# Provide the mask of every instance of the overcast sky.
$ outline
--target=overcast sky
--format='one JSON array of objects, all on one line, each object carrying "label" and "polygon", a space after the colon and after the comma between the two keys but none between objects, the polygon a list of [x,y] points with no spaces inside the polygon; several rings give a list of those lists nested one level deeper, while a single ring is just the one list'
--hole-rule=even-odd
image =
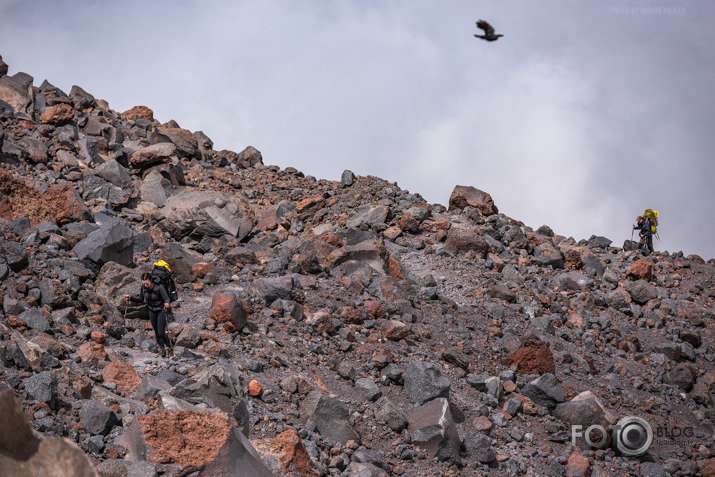
[{"label": "overcast sky", "polygon": [[[656,0],[439,1],[435,0],[86,1],[0,1],[0,52],[12,73],[28,72],[39,86],[45,78],[68,93],[75,83],[121,112],[138,104],[151,107],[161,123],[173,119],[186,129],[203,131],[215,142],[215,148],[239,151],[251,144],[263,153],[264,163],[295,168],[319,178],[338,180],[343,170],[382,177],[434,203],[447,204],[454,185],[471,185],[491,194],[500,211],[535,228],[547,223],[557,233],[579,239],[602,234],[619,246],[630,237],[634,217],[650,207],[660,211],[660,241],[655,240],[656,249],[715,258],[715,32],[715,4],[708,1]],[[473,37],[479,17],[488,20],[505,36],[492,44]]]}]

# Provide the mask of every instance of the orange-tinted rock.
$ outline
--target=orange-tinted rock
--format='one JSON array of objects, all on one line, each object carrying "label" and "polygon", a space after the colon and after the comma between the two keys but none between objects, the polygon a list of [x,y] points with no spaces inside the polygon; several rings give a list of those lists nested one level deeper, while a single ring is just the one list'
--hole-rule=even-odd
[{"label": "orange-tinted rock", "polygon": [[631,266],[627,274],[632,277],[643,279],[650,282],[653,278],[653,264],[650,262],[645,260],[639,259]]},{"label": "orange-tinted rock", "polygon": [[63,103],[49,107],[45,112],[43,112],[40,117],[40,123],[45,124],[51,124],[55,126],[61,126],[71,121],[74,117],[74,109],[70,105]]},{"label": "orange-tinted rock", "polygon": [[314,214],[319,210],[324,207],[325,203],[325,199],[321,197],[316,198],[308,198],[304,199],[297,205],[296,212],[298,216],[302,221]]},{"label": "orange-tinted rock", "polygon": [[129,363],[122,361],[113,361],[102,370],[102,375],[105,382],[115,383],[119,392],[124,395],[127,396],[134,392],[139,386],[142,380],[137,373],[133,366]]},{"label": "orange-tinted rock", "polygon": [[474,429],[488,434],[492,428],[493,425],[490,419],[486,416],[479,416],[473,420]]},{"label": "orange-tinted rock", "polygon": [[104,347],[102,344],[91,342],[87,342],[80,346],[77,351],[77,355],[80,357],[83,362],[90,362],[96,364],[102,361],[108,361],[108,356]]},{"label": "orange-tinted rock", "polygon": [[400,261],[391,253],[388,256],[388,272],[390,276],[399,280],[406,280],[406,273],[404,268]]},{"label": "orange-tinted rock", "polygon": [[406,232],[413,233],[419,232],[420,224],[418,220],[409,213],[404,213],[399,221],[399,226],[401,230]]},{"label": "orange-tinted rock", "polygon": [[232,426],[230,418],[225,413],[208,411],[190,411],[156,410],[146,415],[138,415],[124,433],[115,440],[115,445],[120,445],[129,451],[125,459],[132,461],[143,460],[161,464],[178,464],[181,468],[177,475],[219,475],[228,477],[273,475],[258,458],[256,450],[248,440],[236,427]]},{"label": "orange-tinted rock", "polygon": [[10,327],[19,331],[25,331],[27,328],[27,324],[25,321],[14,315],[9,315],[7,318],[7,323]]},{"label": "orange-tinted rock", "polygon": [[120,114],[123,120],[134,122],[139,119],[146,119],[150,121],[154,121],[153,112],[150,108],[144,106],[136,106]]},{"label": "orange-tinted rock", "polygon": [[590,477],[591,474],[589,458],[581,454],[578,450],[574,450],[572,454],[569,457],[566,466],[566,475],[574,477]]},{"label": "orange-tinted rock", "polygon": [[209,264],[205,262],[200,262],[192,265],[192,271],[197,277],[202,278],[209,273],[213,273],[215,271],[213,267]]},{"label": "orange-tinted rock", "polygon": [[313,313],[306,313],[306,323],[313,327],[314,331],[318,334],[327,333],[333,333],[335,329],[330,312],[323,310]]},{"label": "orange-tinted rock", "polygon": [[554,373],[555,369],[554,365],[553,356],[548,346],[535,335],[531,333],[522,343],[512,356],[503,359],[503,364],[507,366],[514,364],[518,364],[517,374],[535,374]]},{"label": "orange-tinted rock", "polygon": [[232,294],[216,294],[212,300],[212,305],[208,317],[212,319],[218,324],[224,324],[224,329],[229,332],[233,332],[241,330],[247,323],[248,319],[248,310],[244,302]]},{"label": "orange-tinted rock", "polygon": [[383,312],[381,304],[379,302],[372,300],[366,300],[364,303],[365,310],[369,316],[376,319],[382,317]]},{"label": "orange-tinted rock", "polygon": [[464,186],[456,185],[449,199],[449,210],[462,209],[467,206],[477,209],[481,215],[487,216],[499,213],[498,209],[494,203],[492,198],[489,194],[485,192],[470,186]]},{"label": "orange-tinted rock", "polygon": [[397,320],[388,320],[381,323],[380,330],[381,334],[387,339],[395,341],[399,340],[406,337],[410,331],[409,327],[403,323]]},{"label": "orange-tinted rock", "polygon": [[342,247],[343,245],[342,240],[339,236],[335,235],[329,234],[327,235],[323,235],[319,237],[319,241],[320,240],[336,247]]},{"label": "orange-tinted rock", "polygon": [[94,342],[97,343],[102,344],[105,342],[106,338],[104,334],[102,332],[98,331],[92,331],[90,335],[90,339]]},{"label": "orange-tinted rock", "polygon": [[261,383],[259,381],[255,380],[251,380],[249,383],[248,388],[248,392],[251,397],[257,397],[261,395],[263,391],[263,387]]},{"label": "orange-tinted rock", "polygon": [[298,475],[302,477],[317,477],[321,474],[315,469],[302,441],[295,430],[291,428],[276,436],[273,440],[264,439],[256,442],[256,447],[260,454],[267,457],[272,456],[279,462],[280,468],[280,475]]},{"label": "orange-tinted rock", "polygon": [[64,185],[52,184],[42,195],[33,187],[5,172],[0,169],[0,191],[5,197],[0,203],[0,217],[4,217],[12,220],[21,217],[28,217],[33,228],[40,223],[49,221],[61,226],[67,223],[90,219],[90,214],[78,194],[71,185]]}]

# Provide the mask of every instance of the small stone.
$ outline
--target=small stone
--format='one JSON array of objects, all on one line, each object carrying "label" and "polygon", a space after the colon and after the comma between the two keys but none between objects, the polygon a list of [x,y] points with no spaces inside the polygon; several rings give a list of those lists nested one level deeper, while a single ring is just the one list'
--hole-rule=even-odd
[{"label": "small stone", "polygon": [[251,397],[257,397],[261,395],[263,391],[263,387],[260,382],[254,379],[249,382],[248,388],[248,392]]}]

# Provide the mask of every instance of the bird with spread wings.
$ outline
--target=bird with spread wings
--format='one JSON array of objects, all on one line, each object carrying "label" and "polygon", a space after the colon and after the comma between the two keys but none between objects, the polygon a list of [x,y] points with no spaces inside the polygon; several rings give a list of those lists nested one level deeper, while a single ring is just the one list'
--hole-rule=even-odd
[{"label": "bird with spread wings", "polygon": [[484,31],[484,35],[480,35],[476,34],[473,36],[483,39],[487,41],[495,41],[505,35],[499,34],[495,34],[495,29],[489,23],[485,21],[480,19],[476,24],[476,26]]}]

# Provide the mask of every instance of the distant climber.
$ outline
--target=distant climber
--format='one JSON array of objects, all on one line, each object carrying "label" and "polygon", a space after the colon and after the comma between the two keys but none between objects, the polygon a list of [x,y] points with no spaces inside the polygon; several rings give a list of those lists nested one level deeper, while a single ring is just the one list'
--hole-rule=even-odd
[{"label": "distant climber", "polygon": [[126,302],[144,303],[146,304],[152,327],[154,331],[157,344],[159,348],[159,355],[162,357],[174,357],[173,345],[170,339],[166,333],[167,317],[167,313],[170,307],[170,298],[165,288],[159,283],[154,283],[151,272],[146,272],[142,274],[142,286],[138,295],[134,296],[128,295],[124,295]]},{"label": "distant climber", "polygon": [[485,21],[480,19],[476,24],[477,27],[483,30],[485,34],[481,35],[475,34],[475,37],[483,39],[487,41],[496,41],[501,37],[505,35],[501,34],[495,34],[495,29],[489,23]]},{"label": "distant climber", "polygon": [[654,249],[653,250],[651,223],[650,218],[642,216],[638,216],[636,219],[636,224],[631,228],[639,230],[639,234],[640,240],[639,245],[639,249],[644,249],[647,253],[651,253]]}]

